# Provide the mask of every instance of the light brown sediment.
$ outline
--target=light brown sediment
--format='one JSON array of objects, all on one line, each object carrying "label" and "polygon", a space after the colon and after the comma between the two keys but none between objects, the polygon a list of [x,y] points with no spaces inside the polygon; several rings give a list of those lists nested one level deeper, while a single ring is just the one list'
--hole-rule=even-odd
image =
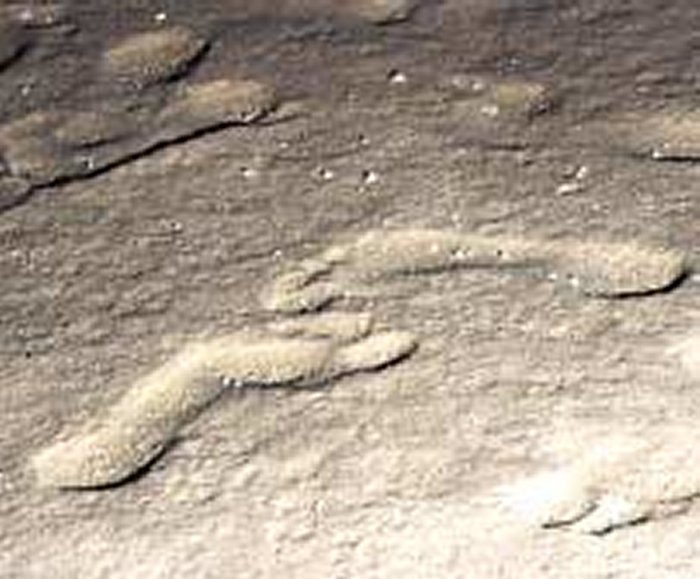
[{"label": "light brown sediment", "polygon": [[324,338],[331,338],[340,342],[348,342],[357,340],[368,335],[372,330],[374,321],[371,314],[365,312],[361,313],[333,311],[309,315],[297,316],[271,324],[266,328],[272,333],[283,336],[297,336]]},{"label": "light brown sediment", "polygon": [[186,86],[158,115],[158,123],[177,127],[181,125],[203,125],[199,128],[205,128],[215,124],[248,123],[253,122],[273,109],[277,103],[277,97],[269,85],[253,80],[221,78],[215,80]]},{"label": "light brown sediment", "polygon": [[108,77],[137,86],[143,86],[167,80],[181,73],[206,49],[208,42],[189,29],[181,26],[175,26],[167,29],[150,31],[132,35],[104,52],[102,64],[102,74]]},{"label": "light brown sediment", "polygon": [[686,274],[688,266],[684,253],[678,250],[659,247],[644,246],[636,242],[613,242],[566,241],[548,244],[552,271],[564,277],[586,295],[612,298],[647,294],[667,289],[682,278]]},{"label": "light brown sediment", "polygon": [[648,294],[668,289],[684,277],[688,266],[683,252],[662,247],[645,246],[635,242],[582,241],[573,239],[549,240],[518,236],[470,234],[452,230],[410,228],[391,230],[371,230],[350,241],[331,246],[308,263],[319,264],[311,271],[297,265],[275,279],[263,296],[266,309],[282,312],[298,312],[320,309],[352,289],[338,280],[343,277],[361,280],[366,283],[387,276],[426,273],[456,269],[482,268],[509,269],[533,269],[547,274],[551,279],[562,280],[585,295],[609,298]]},{"label": "light brown sediment", "polygon": [[265,337],[243,333],[219,337],[189,345],[159,368],[139,380],[101,417],[91,421],[69,438],[62,439],[37,453],[30,462],[40,486],[64,488],[97,488],[121,483],[137,473],[162,453],[175,438],[181,428],[230,387],[263,386],[263,387],[322,382],[350,373],[377,368],[398,360],[411,353],[417,345],[415,338],[404,332],[385,332],[363,338],[347,345],[341,340],[313,338]]}]

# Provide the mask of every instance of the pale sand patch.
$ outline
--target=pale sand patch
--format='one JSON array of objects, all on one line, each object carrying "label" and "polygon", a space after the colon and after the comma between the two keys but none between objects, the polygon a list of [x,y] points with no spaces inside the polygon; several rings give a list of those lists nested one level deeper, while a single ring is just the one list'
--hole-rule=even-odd
[{"label": "pale sand patch", "polygon": [[271,110],[277,103],[277,99],[272,89],[266,84],[252,80],[243,80],[223,78],[212,81],[184,86],[183,90],[158,114],[158,122],[168,126],[197,124],[204,128],[212,124],[247,123],[253,122]]},{"label": "pale sand patch", "polygon": [[420,0],[341,0],[336,3],[341,10],[359,17],[374,24],[388,24],[402,21],[408,19],[416,8]]},{"label": "pale sand patch", "polygon": [[585,295],[610,298],[647,294],[665,290],[683,278],[687,271],[685,255],[677,250],[645,246],[635,242],[596,242],[572,240],[546,240],[505,235],[493,236],[435,229],[372,230],[349,242],[333,245],[318,256],[301,262],[275,278],[263,294],[262,304],[267,310],[291,313],[321,309],[337,298],[357,290],[337,279],[342,277],[358,279],[366,283],[382,277],[471,268],[521,269],[526,268],[544,271],[550,279],[566,282]]},{"label": "pale sand patch", "polygon": [[206,50],[208,42],[190,30],[181,26],[166,29],[146,32],[132,35],[105,51],[102,61],[102,74],[108,77],[137,86],[143,86],[167,80],[184,72],[198,56]]},{"label": "pale sand patch", "polygon": [[307,337],[331,338],[344,342],[354,341],[368,335],[373,329],[374,321],[371,314],[367,313],[339,312],[329,311],[310,316],[294,317],[270,324],[267,328],[270,332],[283,336],[294,337],[302,336]]},{"label": "pale sand patch", "polygon": [[583,533],[600,534],[622,527],[648,520],[664,518],[685,512],[700,493],[700,447],[697,443],[700,433],[696,425],[675,424],[671,426],[656,429],[648,434],[616,434],[590,439],[584,436],[574,436],[579,445],[567,453],[576,458],[567,466],[537,475],[499,489],[502,503],[520,514],[532,523],[545,527],[566,527]]},{"label": "pale sand patch", "polygon": [[[119,483],[135,474],[156,458],[174,439],[179,429],[229,388],[262,387],[324,382],[350,373],[379,368],[409,355],[417,346],[417,340],[407,332],[388,331],[369,335],[349,344],[332,339],[275,337],[243,333],[225,336],[191,344],[163,365],[134,384],[119,401],[102,416],[83,426],[75,433],[38,452],[30,461],[40,486],[66,488],[97,488]],[[353,323],[363,330],[362,320],[355,319]],[[321,327],[328,324],[326,320],[320,323]]]},{"label": "pale sand patch", "polygon": [[684,276],[688,268],[685,256],[681,251],[659,247],[646,246],[636,242],[584,241],[565,240],[550,244],[552,259],[550,263],[554,272],[567,277],[570,283],[577,287],[586,295],[605,297],[621,297],[646,294],[661,291],[671,286]]}]

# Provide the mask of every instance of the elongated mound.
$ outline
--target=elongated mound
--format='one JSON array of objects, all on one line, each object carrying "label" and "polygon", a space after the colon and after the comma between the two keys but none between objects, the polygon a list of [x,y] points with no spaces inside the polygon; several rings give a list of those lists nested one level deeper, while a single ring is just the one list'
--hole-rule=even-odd
[{"label": "elongated mound", "polygon": [[[346,344],[347,328],[337,338],[302,338],[235,334],[192,344],[157,369],[140,380],[103,416],[88,423],[70,438],[62,439],[37,453],[30,462],[40,486],[63,488],[96,488],[117,484],[129,478],[155,459],[172,441],[182,427],[230,387],[267,386],[326,381],[354,372],[378,368],[404,357],[412,352],[417,345],[415,338],[404,332],[383,332]],[[365,317],[352,320],[359,335],[364,335],[369,329]],[[326,319],[319,322],[324,334],[329,332]]]},{"label": "elongated mound", "polygon": [[115,141],[133,133],[135,122],[128,116],[122,112],[98,111],[76,111],[75,113],[67,114],[65,120],[54,130],[54,137],[58,143],[67,147],[91,147]]},{"label": "elongated mound", "polygon": [[373,319],[369,313],[339,312],[322,312],[318,314],[296,317],[275,323],[268,327],[269,331],[282,336],[295,337],[303,336],[307,337],[330,338],[343,342],[354,341],[366,336],[372,331]]},{"label": "elongated mound", "polygon": [[188,420],[215,398],[222,390],[215,377],[206,377],[202,374],[201,363],[204,353],[195,347],[190,347],[156,370],[135,383],[117,403],[102,416],[84,425],[76,434],[41,451],[31,459],[40,486],[66,488],[99,487],[121,482],[143,467],[159,454]]},{"label": "elongated mound", "polygon": [[649,294],[670,288],[687,274],[687,260],[681,251],[632,243],[567,240],[550,240],[506,235],[480,235],[450,230],[409,228],[392,230],[372,230],[351,241],[332,246],[313,259],[306,260],[277,277],[263,295],[263,306],[273,311],[292,313],[319,310],[341,296],[350,294],[356,289],[347,285],[348,280],[370,283],[377,278],[471,268],[519,269],[528,268],[547,273],[552,278],[566,281],[585,295],[610,298]]},{"label": "elongated mound", "polygon": [[380,25],[393,23],[402,21],[408,19],[418,4],[420,0],[351,0],[350,2],[340,3],[345,11],[369,22]]},{"label": "elongated mound", "polygon": [[273,90],[266,84],[252,80],[243,80],[223,78],[217,80],[189,86],[159,114],[160,121],[166,123],[187,123],[190,117],[194,123],[203,123],[205,127],[211,124],[243,123],[253,122],[271,110],[276,104],[276,97]]},{"label": "elongated mound", "polygon": [[333,263],[323,257],[319,259],[310,259],[302,261],[291,269],[277,276],[263,291],[261,297],[261,304],[265,310],[288,313],[298,313],[318,311],[340,296],[343,291],[335,283],[324,281],[322,277],[333,272]]},{"label": "elongated mound", "polygon": [[490,236],[464,233],[450,230],[428,229],[404,229],[389,231],[371,231],[363,235],[345,251],[345,261],[351,261],[360,272],[371,275],[393,274],[425,272],[463,267],[489,267],[525,265],[540,257],[538,245],[528,240],[509,236]]},{"label": "elongated mound", "polygon": [[663,290],[671,286],[684,276],[687,270],[687,264],[684,254],[680,251],[661,248],[648,247],[633,243],[591,242],[569,242],[560,244],[552,250],[556,257],[553,262],[553,270],[564,275],[585,294],[603,297],[621,297],[647,294]]},{"label": "elongated mound", "polygon": [[207,47],[207,41],[186,28],[178,26],[163,30],[153,31],[132,35],[105,52],[103,57],[102,70],[104,75],[139,86],[143,86],[167,80],[182,73]]},{"label": "elongated mound", "polygon": [[376,369],[399,360],[411,354],[418,346],[418,342],[415,336],[409,332],[395,331],[386,331],[373,334],[362,340],[358,341],[340,349],[331,362],[333,366],[333,373],[342,374],[354,372],[360,368],[365,370]]},{"label": "elongated mound", "polygon": [[636,142],[642,143],[643,146],[653,159],[660,161],[689,160],[696,160],[700,158],[700,112],[696,110],[679,110],[674,112],[656,113],[638,121],[632,130]]}]

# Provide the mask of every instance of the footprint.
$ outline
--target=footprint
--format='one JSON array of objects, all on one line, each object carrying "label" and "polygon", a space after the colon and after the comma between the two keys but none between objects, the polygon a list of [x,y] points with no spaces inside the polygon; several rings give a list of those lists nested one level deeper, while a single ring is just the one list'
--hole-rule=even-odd
[{"label": "footprint", "polygon": [[[565,446],[567,455],[576,457],[568,466],[552,470],[497,489],[495,496],[500,505],[517,512],[531,522],[546,528],[565,528],[589,534],[603,534],[622,527],[684,513],[700,495],[700,447],[697,443],[700,432],[695,423],[675,420],[673,425],[651,425],[630,434],[624,432],[603,436],[587,432],[583,426],[568,436],[557,435],[556,444]],[[677,358],[692,377],[700,377],[700,334],[696,332],[667,348],[667,354]]]},{"label": "footprint", "polygon": [[[367,316],[347,314],[339,338],[305,337],[288,337],[242,333],[220,337],[192,344],[154,371],[136,382],[117,403],[102,416],[85,425],[70,437],[61,436],[58,441],[36,454],[30,462],[40,486],[63,488],[99,488],[123,482],[136,474],[158,457],[176,437],[179,429],[230,388],[261,387],[321,383],[355,372],[378,369],[411,354],[417,345],[415,338],[406,332],[389,331],[369,334]],[[341,319],[337,316],[310,320],[307,330],[296,320],[297,327],[277,328],[282,333],[288,331],[316,336],[330,334],[329,324]],[[347,342],[354,335],[360,339]]]},{"label": "footprint", "polygon": [[526,517],[529,521],[546,528],[566,528],[583,533],[600,534],[645,521],[673,516],[685,512],[700,494],[700,448],[697,444],[697,425],[676,425],[672,428],[655,430],[651,437],[617,436],[587,443],[576,461],[568,467],[541,474],[498,490],[502,504]]},{"label": "footprint", "polygon": [[263,305],[267,310],[290,313],[319,310],[334,300],[355,290],[338,278],[360,279],[366,283],[385,277],[469,268],[532,269],[547,272],[550,278],[567,282],[585,295],[612,298],[647,294],[667,289],[680,280],[688,270],[684,255],[674,250],[642,246],[636,243],[584,242],[573,240],[551,241],[512,236],[491,236],[436,229],[371,230],[350,242],[335,245],[314,258],[303,261],[275,279],[263,295]]},{"label": "footprint", "polygon": [[[530,120],[541,114],[554,110],[560,98],[551,88],[539,83],[514,78],[510,79],[465,75],[455,75],[448,78],[443,90],[448,94],[453,110],[461,119],[497,121],[505,121]],[[499,122],[499,127],[504,126]]]}]

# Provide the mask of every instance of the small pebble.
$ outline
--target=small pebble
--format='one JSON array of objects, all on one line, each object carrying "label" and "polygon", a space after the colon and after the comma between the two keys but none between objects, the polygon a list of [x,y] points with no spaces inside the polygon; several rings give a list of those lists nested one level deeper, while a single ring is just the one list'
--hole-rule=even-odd
[{"label": "small pebble", "polygon": [[563,183],[557,187],[556,192],[557,195],[564,196],[576,193],[582,191],[582,184],[575,182],[567,182]]},{"label": "small pebble", "polygon": [[391,84],[403,84],[407,83],[407,76],[402,72],[397,70],[393,70],[389,72],[388,79]]},{"label": "small pebble", "polygon": [[362,174],[362,178],[363,184],[367,185],[371,185],[376,183],[380,180],[378,174],[373,171],[369,170],[365,170]]},{"label": "small pebble", "polygon": [[417,4],[417,0],[353,0],[347,3],[347,10],[359,17],[371,23],[378,25],[386,25],[404,21],[410,17]]},{"label": "small pebble", "polygon": [[319,178],[324,181],[329,181],[333,179],[335,175],[333,171],[324,167],[320,167],[315,171],[315,175]]}]

